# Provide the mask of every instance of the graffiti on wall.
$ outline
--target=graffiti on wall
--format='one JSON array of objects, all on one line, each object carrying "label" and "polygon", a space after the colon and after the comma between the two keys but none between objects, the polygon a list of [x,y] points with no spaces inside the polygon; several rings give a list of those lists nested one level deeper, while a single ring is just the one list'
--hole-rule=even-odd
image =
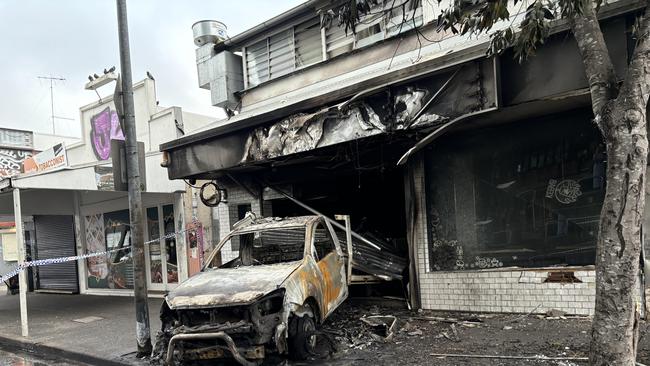
[{"label": "graffiti on wall", "polygon": [[[95,215],[85,216],[86,239],[87,251],[90,252],[97,252],[106,250],[105,232],[104,219],[103,214],[97,214]],[[100,288],[107,287],[108,269],[107,258],[104,256],[99,256],[87,259],[88,277],[88,288]]]},{"label": "graffiti on wall", "polygon": [[119,122],[119,119],[116,111],[110,109],[110,107],[107,107],[97,114],[92,116],[90,120],[91,126],[90,138],[94,153],[99,160],[105,160],[109,159],[111,152],[111,139],[120,140],[124,140],[125,138]]},{"label": "graffiti on wall", "polygon": [[33,155],[32,151],[27,150],[7,149],[0,149],[0,177],[11,176],[20,173],[21,168],[23,160]]}]

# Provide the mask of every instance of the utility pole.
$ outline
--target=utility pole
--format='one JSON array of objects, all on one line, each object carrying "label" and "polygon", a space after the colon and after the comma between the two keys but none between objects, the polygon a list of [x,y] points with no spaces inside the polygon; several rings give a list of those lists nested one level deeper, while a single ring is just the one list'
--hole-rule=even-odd
[{"label": "utility pole", "polygon": [[141,183],[137,144],[132,81],[126,0],[116,0],[118,27],[123,105],[124,114],[123,119],[125,138],[128,185],[128,195],[130,219],[132,253],[133,255],[134,291],[136,318],[137,357],[149,356],[152,350],[145,269],[145,260],[143,230],[143,216],[141,194]]},{"label": "utility pole", "polygon": [[[49,80],[50,84],[51,107],[51,116],[53,131],[53,135],[56,135],[55,128],[55,118],[60,118],[55,116],[54,110],[53,89],[53,85],[55,81],[63,81],[67,80],[65,78],[61,78],[50,76],[39,76],[36,78],[40,79]],[[62,118],[65,119],[69,119],[67,118]]]}]

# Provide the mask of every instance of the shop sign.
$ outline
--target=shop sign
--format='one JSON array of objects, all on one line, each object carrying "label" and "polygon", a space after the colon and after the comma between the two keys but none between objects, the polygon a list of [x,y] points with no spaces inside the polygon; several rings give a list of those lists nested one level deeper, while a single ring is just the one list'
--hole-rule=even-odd
[{"label": "shop sign", "polygon": [[65,145],[64,143],[60,143],[52,147],[37,154],[27,158],[23,162],[23,171],[26,173],[30,173],[48,171],[62,168],[68,166],[68,163]]}]

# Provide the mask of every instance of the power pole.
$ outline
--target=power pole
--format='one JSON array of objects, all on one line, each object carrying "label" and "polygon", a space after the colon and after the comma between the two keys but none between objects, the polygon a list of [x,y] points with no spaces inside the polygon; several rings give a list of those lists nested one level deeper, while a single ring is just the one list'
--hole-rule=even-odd
[{"label": "power pole", "polygon": [[141,194],[141,184],[135,121],[129,41],[126,0],[116,0],[117,6],[117,12],[119,43],[123,103],[125,135],[129,209],[134,272],[134,292],[136,316],[137,357],[150,356],[152,349],[148,307],[143,230],[143,216]]},{"label": "power pole", "polygon": [[[63,81],[67,80],[65,78],[61,78],[50,76],[39,76],[36,78],[40,79],[49,80],[50,84],[51,107],[51,116],[53,131],[53,135],[56,135],[55,128],[55,118],[60,118],[55,116],[54,109],[53,89],[53,85],[55,81]],[[66,119],[68,118],[63,118]]]}]

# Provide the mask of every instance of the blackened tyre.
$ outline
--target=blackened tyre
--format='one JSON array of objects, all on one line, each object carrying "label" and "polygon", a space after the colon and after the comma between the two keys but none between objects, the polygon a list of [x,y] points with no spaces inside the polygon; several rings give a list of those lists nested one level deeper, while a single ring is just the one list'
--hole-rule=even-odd
[{"label": "blackened tyre", "polygon": [[304,360],[315,353],[316,341],[316,324],[313,316],[306,314],[300,317],[296,316],[292,318],[289,335],[289,349],[291,358],[298,360]]}]

